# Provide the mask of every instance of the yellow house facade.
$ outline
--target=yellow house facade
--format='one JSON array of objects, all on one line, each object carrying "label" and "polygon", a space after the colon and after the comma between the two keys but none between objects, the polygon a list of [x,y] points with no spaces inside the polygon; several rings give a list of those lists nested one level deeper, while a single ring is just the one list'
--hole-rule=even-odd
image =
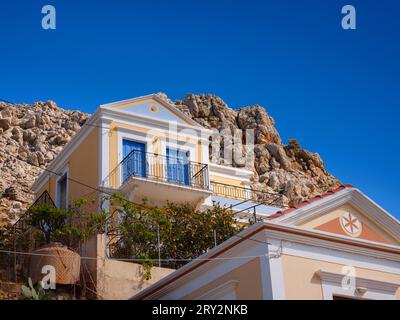
[{"label": "yellow house facade", "polygon": [[400,298],[400,225],[396,219],[357,189],[347,184],[326,194],[309,200],[294,208],[283,210],[269,201],[280,195],[254,191],[249,187],[253,171],[214,164],[209,161],[211,131],[202,127],[182,112],[155,94],[101,105],[33,184],[36,199],[47,190],[58,207],[67,208],[76,200],[88,196],[99,198],[95,209],[100,209],[102,194],[119,193],[132,202],[139,204],[145,199],[148,206],[162,206],[169,202],[189,202],[201,210],[217,203],[232,208],[239,219],[257,218],[263,221],[249,227],[240,234],[226,241],[204,255],[175,271],[170,270],[158,281],[136,294],[132,299],[396,299]]},{"label": "yellow house facade", "polygon": [[169,202],[190,202],[198,208],[210,206],[214,203],[231,206],[242,215],[253,215],[257,206],[257,214],[265,215],[277,211],[277,207],[257,205],[257,194],[250,189],[250,179],[253,173],[249,170],[218,165],[209,162],[209,148],[211,131],[202,127],[174,106],[163,100],[156,93],[147,96],[101,105],[59,154],[33,184],[33,189],[37,199],[44,191],[48,192],[58,207],[67,208],[76,200],[86,196],[98,197],[103,193],[121,193],[132,202],[140,204],[145,198],[150,206],[161,206]]}]

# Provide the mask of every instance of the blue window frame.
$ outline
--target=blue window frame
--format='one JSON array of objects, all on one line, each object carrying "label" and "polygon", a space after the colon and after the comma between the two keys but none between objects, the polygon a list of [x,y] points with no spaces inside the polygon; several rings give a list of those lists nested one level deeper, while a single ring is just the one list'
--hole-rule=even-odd
[{"label": "blue window frame", "polygon": [[183,184],[188,185],[190,184],[189,173],[189,152],[170,148],[167,148],[166,152],[167,156],[167,178],[170,182]]},{"label": "blue window frame", "polygon": [[123,146],[123,183],[131,176],[137,176],[146,177],[146,151],[145,144],[143,143],[123,139]]}]

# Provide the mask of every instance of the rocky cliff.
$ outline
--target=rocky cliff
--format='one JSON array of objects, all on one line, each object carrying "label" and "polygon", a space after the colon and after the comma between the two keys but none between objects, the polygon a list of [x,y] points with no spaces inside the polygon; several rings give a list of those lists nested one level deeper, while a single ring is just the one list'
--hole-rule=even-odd
[{"label": "rocky cliff", "polygon": [[[283,143],[279,134],[274,126],[275,122],[262,106],[256,105],[235,109],[229,108],[225,102],[217,96],[209,94],[203,94],[199,95],[189,94],[182,100],[171,101],[163,94],[159,95],[176,106],[204,127],[221,130],[248,129],[254,129],[255,135],[255,150],[254,176],[251,187],[258,190],[275,191],[283,192],[284,196],[281,204],[292,205],[333,188],[340,184],[338,180],[327,172],[319,155],[303,149],[295,140],[290,140],[287,144]],[[57,154],[86,121],[88,115],[78,111],[70,111],[59,108],[53,101],[30,104],[12,104],[5,102],[0,103],[0,225],[15,221],[18,217],[32,202],[32,196],[29,189],[35,178]],[[245,164],[235,162],[231,165],[240,167]],[[222,165],[224,160],[219,160]]]},{"label": "rocky cliff", "polygon": [[37,176],[57,154],[61,151],[63,147],[80,128],[84,123],[88,115],[77,111],[69,111],[61,109],[52,101],[29,104],[13,104],[0,101],[0,227],[7,223],[14,222],[19,216],[31,204],[33,197],[30,187]]},{"label": "rocky cliff", "polygon": [[[211,129],[215,128],[220,131],[226,130],[232,132],[236,129],[241,129],[243,133],[243,144],[245,139],[244,133],[246,129],[254,129],[254,149],[255,159],[253,168],[254,174],[251,187],[256,190],[274,191],[283,193],[281,205],[293,206],[304,200],[327,191],[338,186],[340,182],[325,169],[323,161],[317,153],[313,153],[302,148],[298,142],[294,139],[289,140],[287,144],[283,143],[281,138],[275,127],[275,121],[261,105],[255,105],[232,109],[219,97],[211,94],[202,94],[198,95],[188,94],[184,99],[175,101],[176,106],[201,125]],[[234,157],[232,166],[241,167],[246,164],[241,162],[236,163]],[[223,150],[222,142],[219,150]],[[220,164],[224,164],[224,160],[220,160]],[[244,147],[241,152],[245,153]]]}]

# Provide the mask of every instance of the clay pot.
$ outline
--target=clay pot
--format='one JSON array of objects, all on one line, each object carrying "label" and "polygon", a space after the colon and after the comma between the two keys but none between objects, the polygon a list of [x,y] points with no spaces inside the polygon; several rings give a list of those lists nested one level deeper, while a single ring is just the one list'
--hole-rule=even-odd
[{"label": "clay pot", "polygon": [[30,276],[34,284],[41,281],[48,272],[42,273],[42,268],[47,265],[53,266],[56,273],[56,279],[55,283],[58,284],[69,285],[78,283],[80,278],[80,268],[81,260],[80,255],[60,243],[52,243],[32,252],[35,253],[31,256],[30,263]]}]

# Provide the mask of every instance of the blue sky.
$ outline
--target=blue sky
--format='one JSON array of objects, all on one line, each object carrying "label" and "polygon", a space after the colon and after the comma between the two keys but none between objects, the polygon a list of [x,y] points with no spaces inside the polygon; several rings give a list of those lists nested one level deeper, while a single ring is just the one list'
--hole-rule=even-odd
[{"label": "blue sky", "polygon": [[[400,218],[400,210],[398,206],[400,176],[398,162],[400,139],[398,131],[400,99],[400,47],[399,43],[400,17],[400,4],[396,1],[337,1],[333,0],[227,1],[177,1],[121,1],[70,1],[1,0],[0,7],[0,98],[15,102],[29,102],[52,99],[62,107],[92,112],[100,104],[160,91],[166,92],[171,98],[182,98],[187,93],[214,93],[220,96],[233,108],[257,103],[262,104],[275,119],[277,127],[284,140],[295,138],[306,148],[320,153],[328,169],[344,183],[352,183],[394,215]],[[57,12],[57,30],[47,32],[41,28],[41,7],[46,4],[55,5]],[[346,4],[355,5],[357,12],[357,30],[344,31],[341,27],[341,7]]]}]

